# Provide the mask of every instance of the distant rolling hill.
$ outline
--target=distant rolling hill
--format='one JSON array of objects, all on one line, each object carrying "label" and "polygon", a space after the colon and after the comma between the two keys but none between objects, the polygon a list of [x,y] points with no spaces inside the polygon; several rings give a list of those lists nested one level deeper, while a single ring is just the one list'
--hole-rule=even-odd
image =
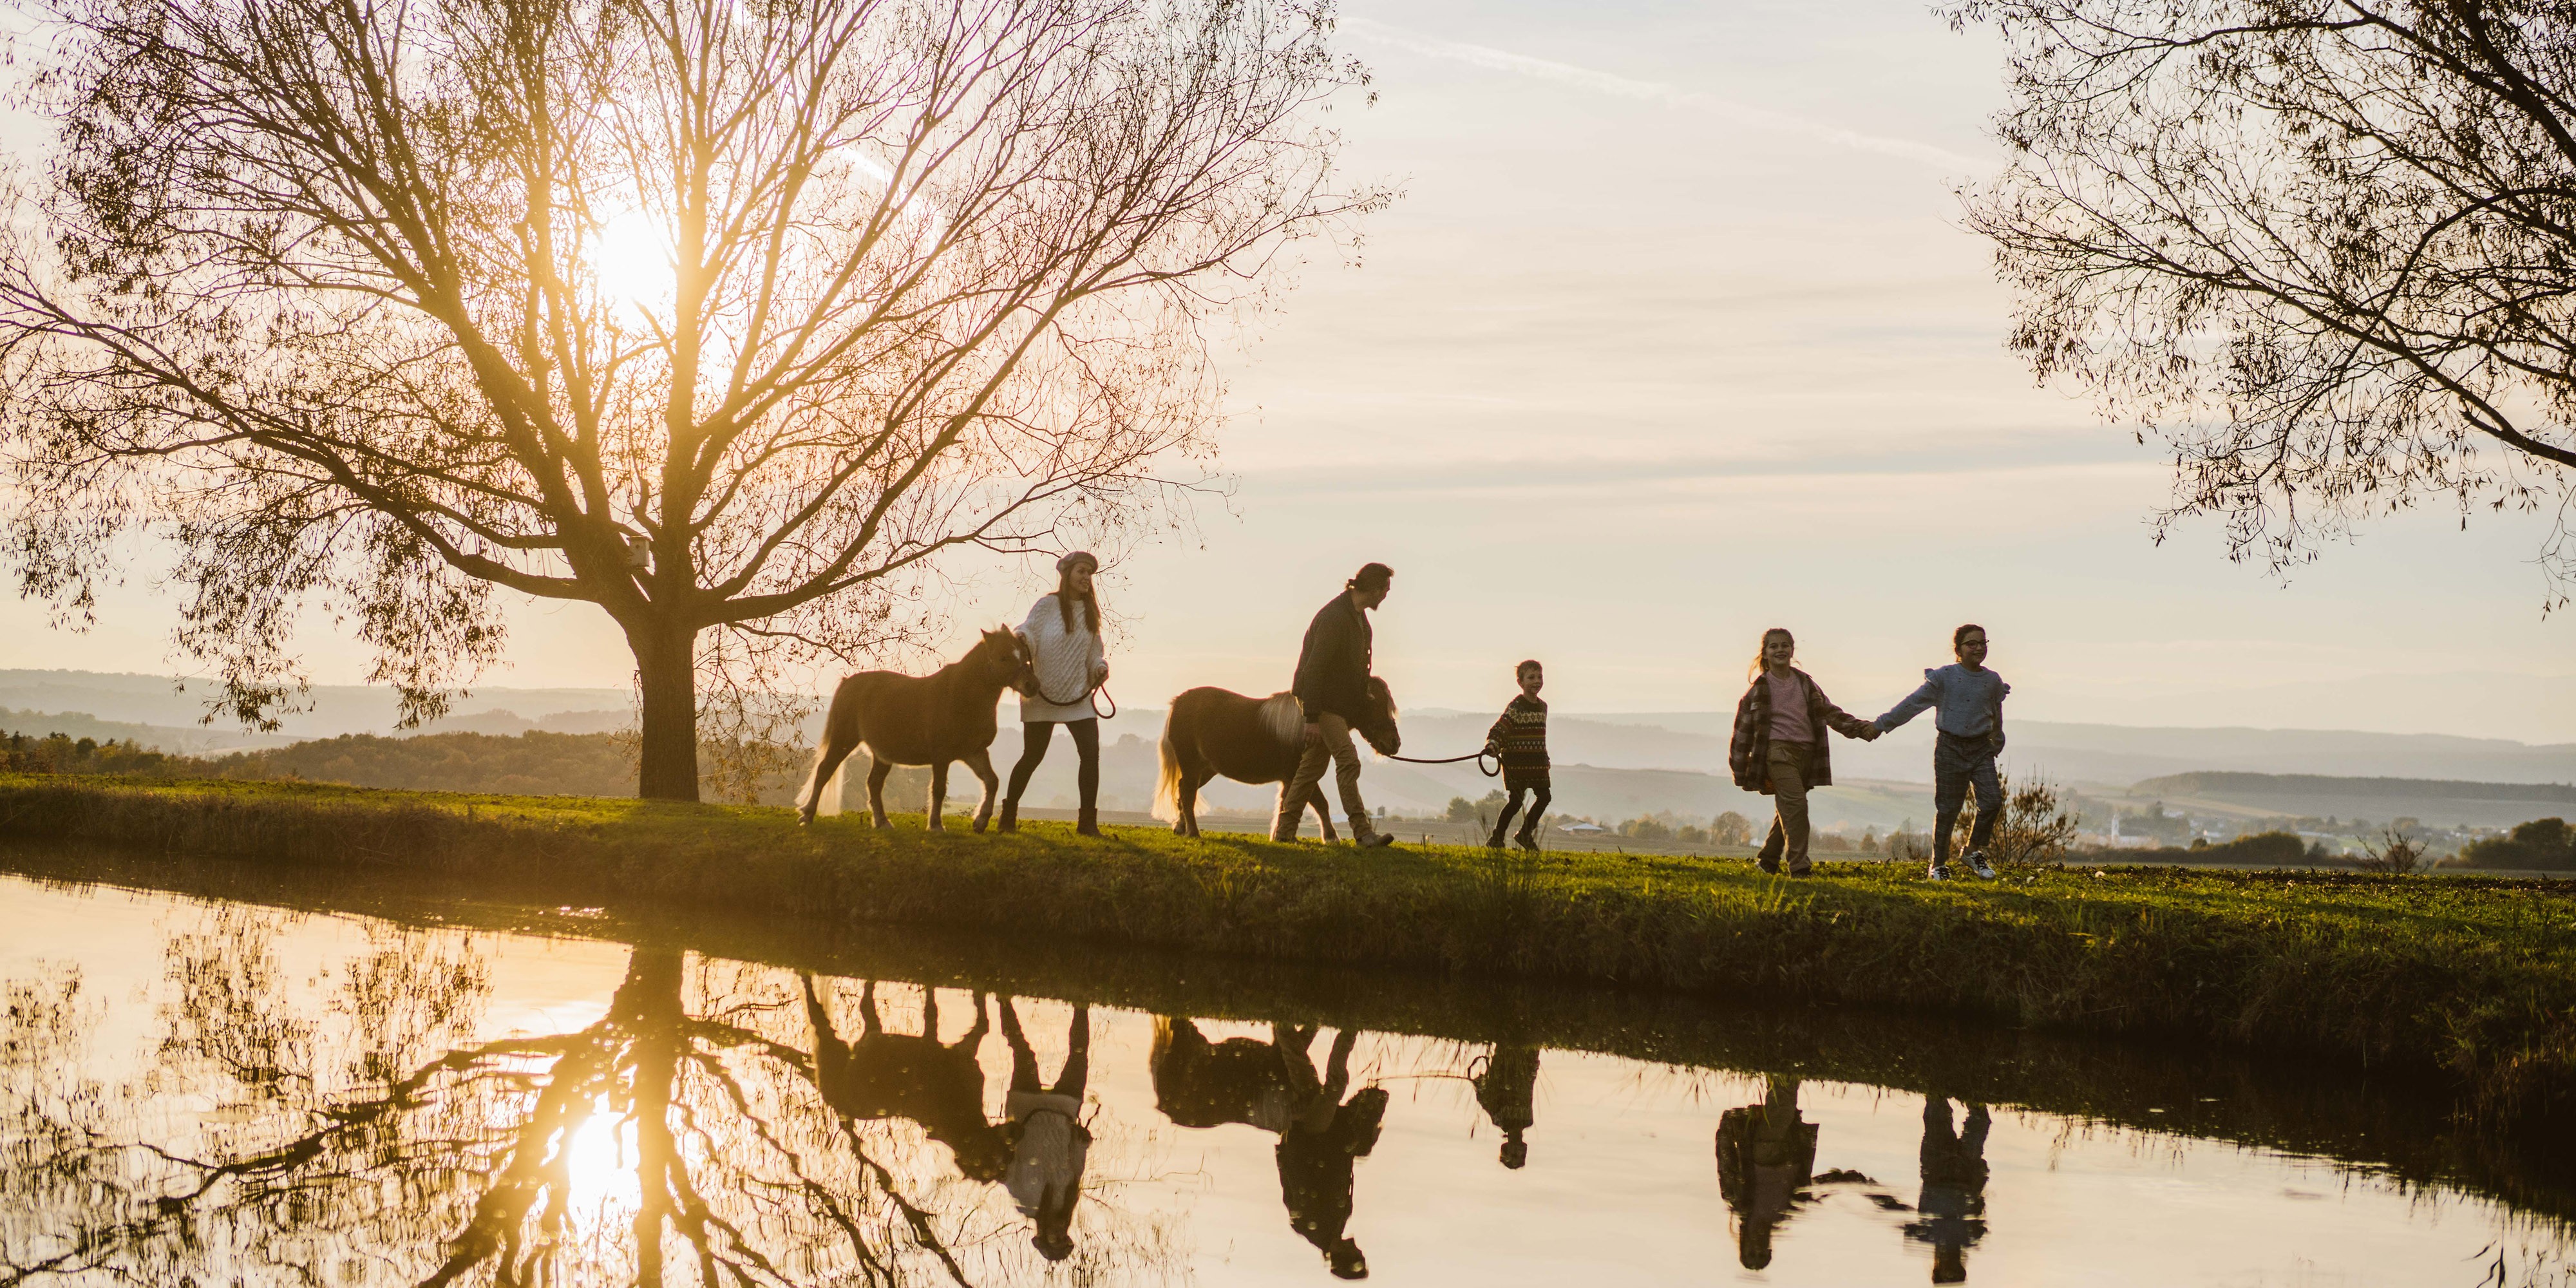
[{"label": "distant rolling hill", "polygon": [[2202,813],[2216,806],[2228,813],[2271,816],[2365,818],[2382,822],[2411,816],[2428,825],[2500,827],[2548,816],[2576,816],[2576,786],[2562,783],[2502,783],[2381,777],[2347,777],[2214,771],[2198,771],[2143,780],[2129,788],[2130,799],[2156,797],[2171,807]]}]

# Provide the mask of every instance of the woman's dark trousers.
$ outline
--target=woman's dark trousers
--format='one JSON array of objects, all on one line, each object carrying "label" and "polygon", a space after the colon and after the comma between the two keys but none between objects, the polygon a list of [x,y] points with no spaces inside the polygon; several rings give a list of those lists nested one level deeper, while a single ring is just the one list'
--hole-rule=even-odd
[{"label": "woman's dark trousers", "polygon": [[[1099,776],[1098,725],[1097,718],[1063,723],[1074,743],[1079,759],[1077,776],[1080,801],[1078,831],[1085,835],[1097,835],[1097,793]],[[1000,831],[1016,831],[1016,811],[1030,778],[1046,754],[1056,722],[1038,721],[1024,723],[1024,750],[1012,771],[1001,813]]]}]

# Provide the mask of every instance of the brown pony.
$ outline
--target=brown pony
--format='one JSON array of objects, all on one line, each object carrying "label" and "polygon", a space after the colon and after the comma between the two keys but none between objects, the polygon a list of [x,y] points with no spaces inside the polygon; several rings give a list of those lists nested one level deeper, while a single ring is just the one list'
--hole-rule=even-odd
[{"label": "brown pony", "polygon": [[[1197,791],[1218,775],[1246,783],[1286,783],[1293,779],[1303,750],[1303,719],[1297,699],[1285,691],[1260,700],[1209,686],[1187,691],[1173,699],[1161,741],[1155,817],[1170,820],[1176,834],[1200,836],[1196,815]],[[1384,680],[1372,676],[1367,683],[1368,710],[1356,727],[1364,739],[1381,754],[1395,755],[1401,746],[1392,694]],[[1320,782],[1306,798],[1321,820],[1323,838],[1329,843],[1337,838]]]},{"label": "brown pony", "polygon": [[890,826],[883,801],[883,785],[895,764],[931,767],[927,827],[940,831],[950,762],[962,760],[983,784],[983,795],[973,819],[974,831],[984,831],[1000,784],[988,755],[997,730],[996,710],[1000,694],[1025,665],[1026,645],[1011,630],[988,629],[965,657],[924,678],[885,671],[862,672],[842,680],[830,705],[816,761],[799,810],[801,822],[810,824],[844,760],[863,743],[872,759],[867,788],[874,827]]}]

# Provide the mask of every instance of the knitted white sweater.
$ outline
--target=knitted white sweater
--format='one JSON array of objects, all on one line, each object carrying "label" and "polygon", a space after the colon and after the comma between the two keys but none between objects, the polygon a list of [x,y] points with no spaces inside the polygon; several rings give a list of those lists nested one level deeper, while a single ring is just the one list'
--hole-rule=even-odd
[{"label": "knitted white sweater", "polygon": [[1051,593],[1040,597],[1017,632],[1032,648],[1037,684],[1044,694],[1072,700],[1063,706],[1028,694],[1021,697],[1022,722],[1070,722],[1095,718],[1088,691],[1107,674],[1105,647],[1099,635],[1088,627],[1078,605],[1074,614],[1074,627],[1068,633],[1058,609],[1058,595]]}]

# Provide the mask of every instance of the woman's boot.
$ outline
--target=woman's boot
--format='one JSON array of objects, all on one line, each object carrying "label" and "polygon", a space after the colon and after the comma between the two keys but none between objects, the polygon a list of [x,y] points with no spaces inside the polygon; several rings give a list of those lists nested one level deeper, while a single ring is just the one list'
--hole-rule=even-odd
[{"label": "woman's boot", "polygon": [[1016,797],[1005,798],[1000,808],[995,830],[1000,833],[1013,833],[1017,832],[1016,819],[1018,801]]}]

